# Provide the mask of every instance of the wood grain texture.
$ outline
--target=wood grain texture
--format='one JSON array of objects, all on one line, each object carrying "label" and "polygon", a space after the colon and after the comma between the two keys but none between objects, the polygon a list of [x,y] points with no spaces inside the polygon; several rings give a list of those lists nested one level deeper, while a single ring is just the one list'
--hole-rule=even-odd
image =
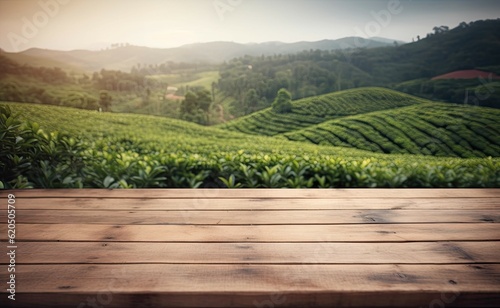
[{"label": "wood grain texture", "polygon": [[[446,264],[493,263],[499,261],[498,253],[500,249],[500,242],[423,242],[401,243],[130,243],[108,242],[19,242],[18,247],[21,252],[16,261],[20,264],[144,264],[150,263],[162,264]],[[7,257],[1,256],[0,263],[8,264]]]},{"label": "wood grain texture", "polygon": [[[265,225],[249,226],[216,226],[194,225],[120,225],[70,224],[17,224],[17,241],[107,241],[130,242],[397,242],[420,241],[500,241],[500,231],[499,224],[486,223],[482,224],[470,223],[457,224],[373,224],[351,225],[292,225],[270,226]],[[3,224],[0,228],[1,234],[7,234],[7,225]]]},{"label": "wood grain texture", "polygon": [[369,189],[357,188],[355,189],[63,189],[51,189],[43,190],[39,189],[17,190],[18,191],[8,190],[1,192],[3,195],[14,192],[17,197],[28,197],[45,198],[50,197],[63,198],[74,197],[79,198],[91,197],[121,198],[136,198],[140,199],[155,198],[185,198],[189,199],[198,198],[204,199],[237,198],[272,198],[291,199],[346,198],[352,199],[365,198],[381,198],[385,199],[392,198],[500,198],[500,189]]},{"label": "wood grain texture", "polygon": [[[500,300],[500,189],[357,189],[293,190],[281,189],[259,190],[192,190],[188,189],[104,190],[0,190],[0,201],[12,192],[16,197],[16,302],[8,300],[6,287],[0,289],[0,307],[153,307],[499,307]],[[0,210],[0,234],[7,234],[7,212]],[[9,257],[3,252],[0,259],[2,277],[6,278]]]},{"label": "wood grain texture", "polygon": [[[482,295],[482,301],[475,301],[476,304],[492,303],[500,298],[500,266],[488,264],[439,266],[435,265],[216,265],[142,265],[26,265],[20,268],[18,274],[24,278],[18,289],[19,304],[32,303],[33,297],[44,302],[53,302],[54,307],[59,305],[51,299],[64,295],[64,304],[77,306],[80,301],[86,299],[82,294],[102,295],[106,293],[112,297],[108,306],[115,307],[132,306],[136,307],[153,305],[179,307],[255,307],[254,301],[260,301],[275,295],[283,295],[281,306],[294,306],[298,304],[317,307],[331,307],[339,304],[345,306],[367,306],[366,298],[360,299],[363,294],[370,294],[370,305],[377,306],[390,304],[395,306],[416,307],[428,304],[445,293],[454,305],[467,304],[467,298]],[[212,294],[201,298],[198,294]],[[419,294],[418,298],[410,294]]]},{"label": "wood grain texture", "polygon": [[164,211],[171,210],[251,210],[256,211],[279,210],[397,210],[459,210],[463,211],[472,210],[497,210],[500,203],[500,198],[414,198],[410,199],[398,198],[387,199],[383,198],[351,199],[297,199],[247,198],[183,199],[176,198],[162,199],[147,199],[91,198],[87,196],[83,198],[33,198],[17,197],[16,202],[19,209],[34,210],[122,210],[126,211],[147,210]]},{"label": "wood grain texture", "polygon": [[[500,222],[500,211],[476,210],[463,211],[449,210],[336,210],[299,211],[295,210],[281,211],[163,211],[112,211],[38,210],[21,210],[17,211],[18,216],[17,223],[24,224],[107,224],[134,225],[279,225],[342,224],[393,224],[416,223],[476,223],[487,222],[496,223]],[[0,223],[7,223],[7,213],[0,213]]]}]

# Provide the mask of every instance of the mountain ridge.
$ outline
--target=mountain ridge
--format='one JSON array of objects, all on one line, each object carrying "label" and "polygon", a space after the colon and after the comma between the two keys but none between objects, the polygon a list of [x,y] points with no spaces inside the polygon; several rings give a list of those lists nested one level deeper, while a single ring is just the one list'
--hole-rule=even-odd
[{"label": "mountain ridge", "polygon": [[[35,57],[68,64],[78,67],[84,71],[94,71],[102,69],[130,70],[134,65],[139,64],[155,65],[170,61],[175,62],[194,62],[216,64],[238,57],[247,55],[254,56],[281,54],[290,54],[306,50],[334,50],[354,48],[362,41],[365,48],[372,48],[388,46],[391,44],[372,39],[366,39],[355,37],[348,37],[334,40],[327,39],[318,41],[303,41],[290,43],[276,42],[250,43],[245,44],[236,42],[220,41],[188,44],[172,48],[159,48],[131,45],[97,51],[93,50],[78,49],[65,51],[37,48],[31,48],[18,53],[13,53],[2,51],[2,54],[9,55],[13,60],[19,59],[21,55]],[[28,61],[21,64],[33,64]]]}]

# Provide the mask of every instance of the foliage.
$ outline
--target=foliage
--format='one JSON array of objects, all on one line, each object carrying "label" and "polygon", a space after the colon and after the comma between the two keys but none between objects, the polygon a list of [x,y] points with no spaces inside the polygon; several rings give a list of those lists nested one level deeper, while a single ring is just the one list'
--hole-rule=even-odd
[{"label": "foliage", "polygon": [[38,187],[82,187],[82,180],[77,174],[79,169],[83,167],[83,159],[79,154],[84,150],[83,144],[80,140],[56,133],[45,133],[37,123],[27,121],[23,122],[19,119],[19,114],[14,114],[8,106],[0,106],[0,183],[4,186],[15,188]]},{"label": "foliage", "polygon": [[199,89],[194,92],[188,92],[185,97],[184,101],[182,102],[180,111],[181,113],[181,118],[188,121],[206,125],[209,123],[209,109],[211,105],[212,101],[210,92],[204,89]]},{"label": "foliage", "polygon": [[131,74],[119,71],[108,70],[102,69],[99,74],[96,72],[93,74],[92,81],[95,87],[100,90],[115,91],[126,91],[124,92],[138,91],[139,87],[143,88],[146,86],[145,82],[145,78],[143,75],[135,74]]},{"label": "foliage", "polygon": [[[120,188],[143,187],[379,187],[500,187],[500,160],[496,158],[470,159],[448,158],[444,159],[412,155],[389,155],[289,141],[276,137],[251,136],[176,120],[137,115],[101,113],[58,107],[9,103],[1,103],[0,132],[2,149],[0,183],[5,187],[97,187]],[[66,132],[46,134],[40,127],[46,130],[56,130]],[[41,124],[29,124],[26,119],[34,120]]]},{"label": "foliage", "polygon": [[112,100],[112,96],[106,91],[100,91],[99,96],[99,104],[103,111],[109,111],[111,106]]},{"label": "foliage", "polygon": [[56,67],[52,68],[42,67],[34,67],[27,65],[21,65],[7,58],[7,57],[0,53],[0,78],[3,78],[9,75],[15,75],[30,76],[46,83],[55,84],[64,84],[70,81],[70,77],[60,68]]},{"label": "foliage", "polygon": [[498,80],[482,79],[449,79],[437,80],[421,79],[408,81],[398,84],[393,89],[433,100],[437,100],[455,103],[496,108],[500,108],[500,83]]},{"label": "foliage", "polygon": [[357,148],[380,153],[418,154],[440,156],[475,157],[500,156],[500,137],[499,133],[500,111],[496,109],[462,105],[454,105],[435,103],[423,103],[407,107],[347,117],[329,121],[285,134],[290,140],[301,141],[306,141],[318,144]]},{"label": "foliage", "polygon": [[291,102],[292,98],[290,93],[285,89],[280,89],[278,92],[276,97],[272,105],[272,110],[276,113],[283,114],[288,113],[292,111],[292,104]]},{"label": "foliage", "polygon": [[382,84],[398,83],[409,80],[424,78],[429,78],[454,71],[496,65],[500,62],[499,54],[495,52],[500,46],[500,34],[498,30],[500,20],[487,20],[473,22],[465,25],[460,25],[453,29],[447,30],[441,27],[436,27],[440,30],[435,34],[430,34],[424,39],[394,48],[359,49],[352,52],[349,56],[350,62],[358,68],[377,78]]},{"label": "foliage", "polygon": [[305,128],[311,125],[318,124],[336,118],[365,113],[407,106],[424,102],[421,99],[386,89],[378,88],[362,88],[337,92],[315,97],[298,100],[292,103],[293,107],[291,112],[277,116],[270,108],[227,123],[219,126],[223,129],[257,135],[267,135],[272,136]]},{"label": "foliage", "polygon": [[[372,48],[354,48],[338,51],[309,50],[294,54],[255,57],[247,56],[234,59],[221,66],[218,87],[227,94],[237,99],[236,105],[242,104],[249,90],[254,89],[263,103],[261,109],[269,107],[277,91],[281,88],[287,88],[295,99],[304,98],[352,88],[371,86],[393,87],[403,82],[420,79],[428,80],[432,77],[458,70],[478,68],[482,67],[494,69],[500,64],[500,33],[499,28],[500,20],[486,20],[467,24],[463,23],[454,29],[448,29],[444,26],[435,27],[435,34],[429,34],[427,38],[399,46]],[[437,83],[430,83],[434,87],[423,90],[412,87],[405,90],[399,86],[395,87],[410,94],[428,98],[457,102],[463,102],[465,88],[455,85],[449,90]],[[486,101],[481,100],[481,106],[498,107],[498,95]],[[475,86],[482,86],[482,82],[476,81]],[[241,109],[247,114],[254,110]]]},{"label": "foliage", "polygon": [[[222,65],[220,71],[220,78],[217,87],[226,94],[235,98],[234,107],[245,114],[253,112],[270,106],[280,88],[287,88],[293,97],[298,99],[332,92],[338,90],[375,84],[370,75],[353,66],[352,64],[345,62],[344,54],[339,51],[326,51],[314,50],[292,54],[256,57],[247,56],[234,59]],[[255,95],[258,99],[258,103],[251,105],[247,102],[250,91],[256,91]]]},{"label": "foliage", "polygon": [[500,156],[500,143],[499,132],[500,112],[495,109],[477,107],[473,105],[450,105],[427,101],[385,89],[375,88],[367,88],[344,91],[322,96],[294,101],[293,113],[276,115],[269,109],[236,120],[220,126],[223,129],[255,135],[281,135],[293,141],[310,142],[316,144],[356,148],[379,153],[417,154],[458,157],[473,157]]},{"label": "foliage", "polygon": [[84,93],[72,92],[66,98],[62,100],[61,105],[67,106],[69,107],[80,108],[90,110],[97,110],[98,108],[98,102],[96,98],[88,94]]}]

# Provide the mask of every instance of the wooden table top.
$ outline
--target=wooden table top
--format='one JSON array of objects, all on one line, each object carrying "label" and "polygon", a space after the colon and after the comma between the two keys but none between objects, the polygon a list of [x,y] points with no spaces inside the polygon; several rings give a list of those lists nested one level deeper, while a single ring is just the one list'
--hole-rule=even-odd
[{"label": "wooden table top", "polygon": [[15,301],[10,300],[5,286],[0,289],[0,307],[355,307],[500,307],[500,189],[329,189],[323,190],[257,189],[199,189],[85,190],[0,190],[0,236],[3,252],[0,258],[1,283],[8,286],[10,257],[4,252],[9,252],[7,200],[9,194],[15,195]]}]

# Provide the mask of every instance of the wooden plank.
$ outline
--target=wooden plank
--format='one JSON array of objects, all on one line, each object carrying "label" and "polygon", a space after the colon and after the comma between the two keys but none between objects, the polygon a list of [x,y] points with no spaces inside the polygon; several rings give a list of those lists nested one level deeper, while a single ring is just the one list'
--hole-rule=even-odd
[{"label": "wooden plank", "polygon": [[[88,224],[151,225],[187,224],[196,225],[273,225],[292,224],[296,225],[313,224],[368,224],[421,223],[478,223],[485,222],[496,223],[500,222],[500,210],[494,211],[483,210],[479,211],[433,210],[336,210],[298,211],[291,210],[287,211],[157,211],[96,211],[90,210],[86,211],[64,210],[25,210],[21,209],[16,212],[16,222],[23,224]],[[0,223],[7,223],[7,212],[0,212]]]},{"label": "wooden plank", "polygon": [[17,190],[8,190],[0,192],[0,197],[4,196],[9,193],[13,193],[18,197],[56,198],[83,197],[129,198],[147,199],[152,198],[186,198],[191,199],[195,198],[210,199],[237,198],[253,198],[257,196],[261,198],[304,199],[345,198],[355,199],[372,198],[381,198],[385,199],[392,198],[500,198],[500,189],[387,189],[367,189],[359,188],[357,189],[114,189],[39,189]]},{"label": "wooden plank", "polygon": [[[500,263],[500,242],[432,242],[388,243],[205,243],[157,243],[63,242],[18,242],[18,251],[22,252],[17,256],[16,264],[63,264],[67,263],[80,264],[90,263],[98,264],[215,264],[399,264],[496,263]],[[0,263],[8,264],[7,257],[2,256]]]},{"label": "wooden plank", "polygon": [[295,199],[170,199],[134,199],[90,198],[85,198],[33,198],[17,197],[16,204],[18,209],[49,210],[85,210],[89,209],[102,210],[122,210],[126,211],[149,210],[306,210],[351,209],[355,210],[370,209],[389,209],[428,210],[432,209],[465,210],[498,210],[500,206],[500,198],[431,198],[423,199],[419,198],[413,199]]},{"label": "wooden plank", "polygon": [[[291,225],[269,226],[265,225],[255,226],[217,226],[195,225],[106,225],[84,224],[17,224],[17,241],[91,241],[146,242],[396,242],[419,241],[473,241],[500,240],[500,229],[499,224],[485,223],[480,224],[472,223],[463,223],[459,224],[380,224],[346,225]],[[3,224],[0,228],[0,234],[7,234],[7,225]]]},{"label": "wooden plank", "polygon": [[[92,306],[87,300],[94,299],[103,307],[224,307],[349,306],[353,307],[382,306],[413,307],[496,306],[500,300],[500,226],[500,189],[418,190],[381,190],[363,189],[327,190],[151,190],[30,190],[16,191],[17,288],[16,307],[73,307]],[[0,307],[11,307],[5,288],[0,290]],[[0,233],[6,234],[5,213],[0,211]],[[10,260],[3,253],[0,262],[4,267]],[[10,191],[0,191],[1,200]]]},{"label": "wooden plank", "polygon": [[[29,293],[13,307],[25,307],[66,308],[71,303],[70,307],[80,308],[85,307],[108,307],[112,308],[161,307],[183,308],[190,307],[234,307],[247,308],[270,307],[348,307],[371,308],[404,307],[449,307],[476,308],[487,307],[498,308],[499,296],[496,292],[441,292],[436,290],[417,292],[404,292],[392,291],[344,293],[340,291],[330,292],[287,292],[249,293],[227,294],[215,292],[208,294],[192,294],[170,293],[166,294],[136,293],[117,293],[107,289],[95,294],[68,293],[55,295],[44,293]],[[13,303],[6,303],[7,307]],[[0,300],[0,304],[6,301]]]},{"label": "wooden plank", "polygon": [[[24,265],[17,270],[18,282],[15,306],[29,306],[36,301],[50,307],[77,306],[89,297],[106,299],[107,307],[202,307],[253,307],[273,297],[282,299],[280,306],[316,306],[320,307],[345,306],[390,306],[409,307],[428,306],[435,300],[444,298],[449,300],[448,304],[460,306],[495,306],[500,300],[500,264],[452,265],[284,265],[152,265],[143,264],[139,265]],[[7,302],[5,288],[0,293],[3,306]]]}]

